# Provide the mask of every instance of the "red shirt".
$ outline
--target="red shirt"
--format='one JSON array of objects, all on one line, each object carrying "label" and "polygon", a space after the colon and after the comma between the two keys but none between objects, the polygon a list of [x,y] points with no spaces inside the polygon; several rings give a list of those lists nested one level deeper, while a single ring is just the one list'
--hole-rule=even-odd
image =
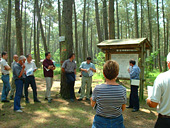
[{"label": "red shirt", "polygon": [[[54,67],[54,65],[51,59],[46,59],[43,61],[43,65],[44,77],[53,77],[53,70],[47,68],[51,65],[53,65]],[[48,71],[47,72],[47,70],[48,70]]]}]

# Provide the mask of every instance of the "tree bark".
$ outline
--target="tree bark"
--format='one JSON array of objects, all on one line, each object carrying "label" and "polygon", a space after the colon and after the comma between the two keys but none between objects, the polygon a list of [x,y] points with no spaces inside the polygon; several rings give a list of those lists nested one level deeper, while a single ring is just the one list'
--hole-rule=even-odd
[{"label": "tree bark", "polygon": [[38,0],[36,0],[37,2],[36,1],[36,6],[37,10],[38,20],[40,24],[41,34],[43,42],[44,47],[44,51],[47,52],[48,52],[48,50],[46,42],[46,38],[44,34],[43,25],[41,20],[40,9],[38,4]]},{"label": "tree bark", "polygon": [[16,27],[16,31],[17,45],[17,54],[20,55],[18,56],[23,55],[23,49],[22,36],[22,32],[21,34],[22,29],[21,22],[22,22],[21,18],[19,4],[20,6],[19,0],[15,0],[15,15]]},{"label": "tree bark", "polygon": [[141,0],[141,39],[143,36],[143,19],[144,21],[143,14],[143,0]]},{"label": "tree bark", "polygon": [[9,56],[8,57],[8,61],[10,66],[11,64],[11,60],[12,62],[11,57],[12,59],[11,54],[11,0],[8,0],[8,13],[7,24],[7,28],[6,39],[7,43],[6,41],[8,47],[7,48],[7,52]]},{"label": "tree bark", "polygon": [[98,4],[98,0],[95,0],[95,7],[96,21],[97,29],[98,37],[98,41],[101,42],[103,41],[102,34],[100,26],[99,13]]},{"label": "tree bark", "polygon": [[36,7],[37,3],[37,0],[35,0],[34,7],[34,57],[36,65],[37,63],[37,49],[36,40],[37,42],[36,37],[36,18],[37,6]]},{"label": "tree bark", "polygon": [[[162,6],[163,20],[163,29],[164,33],[163,31],[164,35],[164,56],[166,57],[168,53],[166,52],[168,51],[167,46],[168,48],[166,41],[166,31],[165,18],[164,5],[164,0],[162,0]],[[167,71],[167,62],[165,59],[164,64],[164,71]]]},{"label": "tree bark", "polygon": [[78,38],[77,25],[77,16],[76,9],[75,0],[74,1],[74,13],[75,27],[75,47],[76,61],[78,65],[79,63],[78,57],[79,59],[78,50]]},{"label": "tree bark", "polygon": [[159,71],[162,72],[162,66],[161,61],[160,48],[160,32],[159,19],[159,0],[157,0],[157,35],[158,49],[158,61]]},{"label": "tree bark", "polygon": [[86,42],[87,44],[86,39],[86,34],[85,25],[85,21],[86,17],[85,19],[86,15],[86,0],[84,0],[84,6],[83,19],[83,34],[82,32],[83,40],[83,60],[86,60],[87,54],[87,47]]},{"label": "tree bark", "polygon": [[88,4],[87,13],[87,28],[86,41],[86,46],[87,52],[87,56],[89,56],[89,51],[88,38],[89,40],[88,36],[89,22],[89,16],[90,4],[90,0],[88,0]]},{"label": "tree bark", "polygon": [[119,31],[119,9],[118,0],[116,0],[116,9],[117,21],[117,36],[118,40],[120,38],[119,34],[120,36]]},{"label": "tree bark", "polygon": [[109,0],[109,39],[115,39],[115,25],[114,12],[114,0]]},{"label": "tree bark", "polygon": [[126,7],[127,19],[128,31],[128,37],[131,38],[130,34],[130,30],[129,17],[129,11],[127,1],[126,3]]},{"label": "tree bark", "polygon": [[27,9],[26,4],[26,0],[25,2],[25,16],[24,20],[25,18],[24,22],[25,21],[24,34],[24,53],[26,56],[27,52],[27,48],[26,43],[27,45],[26,41],[27,39],[26,32],[27,25],[26,16],[26,7]]},{"label": "tree bark", "polygon": [[138,18],[137,5],[137,0],[135,0],[135,5],[134,3],[135,11],[135,38],[139,38],[139,34],[138,25]]},{"label": "tree bark", "polygon": [[[32,47],[32,31],[33,31],[33,22],[35,22],[32,20],[31,35],[30,35],[30,49],[29,49],[29,55],[31,53],[31,49],[33,49],[31,48]],[[32,18],[33,19],[33,18]]]},{"label": "tree bark", "polygon": [[[67,58],[68,60],[68,56],[73,52],[73,40],[72,23],[72,7],[73,1],[69,0],[63,0],[63,19],[62,17],[63,22],[62,31],[62,35],[65,36],[65,41],[61,43],[61,55],[60,57],[61,61],[61,65]],[[62,71],[61,74],[61,84],[60,93],[62,97],[62,98],[66,99],[70,98],[70,91],[69,86],[66,82],[66,77],[64,73]]]},{"label": "tree bark", "polygon": [[49,49],[50,43],[51,29],[51,14],[49,17],[49,22],[48,35],[48,44],[47,42],[48,46],[48,50]]},{"label": "tree bark", "polygon": [[108,40],[108,19],[107,8],[107,4],[106,0],[103,0],[103,24],[104,28],[105,40]]}]

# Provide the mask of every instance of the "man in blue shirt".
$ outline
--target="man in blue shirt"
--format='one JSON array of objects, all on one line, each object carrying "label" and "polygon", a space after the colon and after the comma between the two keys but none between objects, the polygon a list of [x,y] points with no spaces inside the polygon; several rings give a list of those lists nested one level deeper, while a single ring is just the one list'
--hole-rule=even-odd
[{"label": "man in blue shirt", "polygon": [[[132,112],[136,112],[139,111],[139,103],[138,90],[138,86],[134,85],[131,84],[131,91],[130,95],[129,106],[126,108],[133,108]],[[136,65],[136,61],[134,60],[130,60],[129,63],[131,67],[131,68],[128,69],[128,71],[130,75],[130,79],[131,81],[134,80],[139,80],[140,70],[140,68]]]},{"label": "man in blue shirt", "polygon": [[90,100],[90,92],[92,81],[93,72],[96,72],[96,69],[94,64],[92,63],[91,62],[91,57],[87,57],[87,61],[81,63],[80,68],[80,69],[82,72],[82,78],[81,91],[81,95],[79,99],[77,100],[80,101],[84,98],[85,94],[85,87],[87,84],[86,93],[86,100]]}]

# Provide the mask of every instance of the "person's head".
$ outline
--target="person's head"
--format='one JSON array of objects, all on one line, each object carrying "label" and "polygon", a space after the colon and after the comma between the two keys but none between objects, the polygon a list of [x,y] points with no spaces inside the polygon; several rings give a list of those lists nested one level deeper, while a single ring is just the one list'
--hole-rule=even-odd
[{"label": "person's head", "polygon": [[129,65],[133,67],[136,63],[137,62],[133,59],[132,58],[129,62]]},{"label": "person's head", "polygon": [[170,52],[167,56],[167,61],[168,67],[170,70]]},{"label": "person's head", "polygon": [[18,62],[18,55],[15,54],[13,57],[13,60],[16,62]]},{"label": "person's head", "polygon": [[119,73],[119,65],[116,61],[112,60],[108,60],[108,62],[107,60],[103,67],[103,74],[106,79],[107,81],[107,79],[110,80],[116,79]]},{"label": "person's head", "polygon": [[19,57],[18,63],[21,65],[23,65],[25,63],[26,57],[22,55]]},{"label": "person's head", "polygon": [[45,55],[46,59],[50,59],[51,58],[51,54],[52,53],[49,52],[45,53]]},{"label": "person's head", "polygon": [[90,64],[92,59],[91,57],[87,57],[87,64]]},{"label": "person's head", "polygon": [[75,54],[73,53],[69,55],[69,59],[70,59],[74,60],[75,58]]},{"label": "person's head", "polygon": [[6,51],[4,51],[4,53],[3,51],[1,55],[3,59],[7,59],[8,57],[8,55]]},{"label": "person's head", "polygon": [[31,62],[32,61],[32,57],[31,54],[28,54],[27,56],[26,54],[27,62]]}]

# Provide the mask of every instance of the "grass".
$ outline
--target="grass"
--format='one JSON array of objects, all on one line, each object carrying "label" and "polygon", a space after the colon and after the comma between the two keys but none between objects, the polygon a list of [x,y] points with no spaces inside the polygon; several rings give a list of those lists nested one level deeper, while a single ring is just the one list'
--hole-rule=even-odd
[{"label": "grass", "polygon": [[[29,92],[30,104],[26,104],[22,98],[21,105],[25,108],[23,113],[15,113],[13,110],[13,100],[9,103],[0,103],[0,128],[90,128],[92,124],[95,112],[90,106],[90,102],[86,101],[82,101],[80,102],[76,101],[73,103],[68,100],[62,99],[59,94],[60,86],[60,81],[55,81],[60,79],[60,68],[56,68],[54,72],[56,78],[53,84],[52,93],[53,102],[51,104],[47,103],[44,99],[45,89],[46,85],[43,76],[43,69],[38,69],[35,73],[38,92],[38,97],[41,103],[34,103],[33,101],[32,90],[33,89],[29,88]],[[137,114],[131,113],[131,109],[127,109],[123,112],[124,120],[125,127],[130,128],[149,128],[154,127],[155,122],[157,117],[156,109],[151,109],[146,105],[145,101],[140,101],[140,110]],[[95,86],[104,82],[103,77],[102,71],[98,69],[96,74],[94,74],[92,86],[94,90]],[[154,80],[159,73],[159,71],[155,70],[149,74],[149,78],[146,78],[146,82],[148,81],[152,83],[154,82]],[[81,84],[80,71],[77,74],[77,79],[75,89],[77,99],[80,96],[77,92]],[[129,81],[121,81],[123,85],[127,88],[127,97],[129,97],[130,91]],[[0,81],[0,96],[2,89],[2,81]],[[146,89],[145,91],[145,97],[147,97]]]}]

